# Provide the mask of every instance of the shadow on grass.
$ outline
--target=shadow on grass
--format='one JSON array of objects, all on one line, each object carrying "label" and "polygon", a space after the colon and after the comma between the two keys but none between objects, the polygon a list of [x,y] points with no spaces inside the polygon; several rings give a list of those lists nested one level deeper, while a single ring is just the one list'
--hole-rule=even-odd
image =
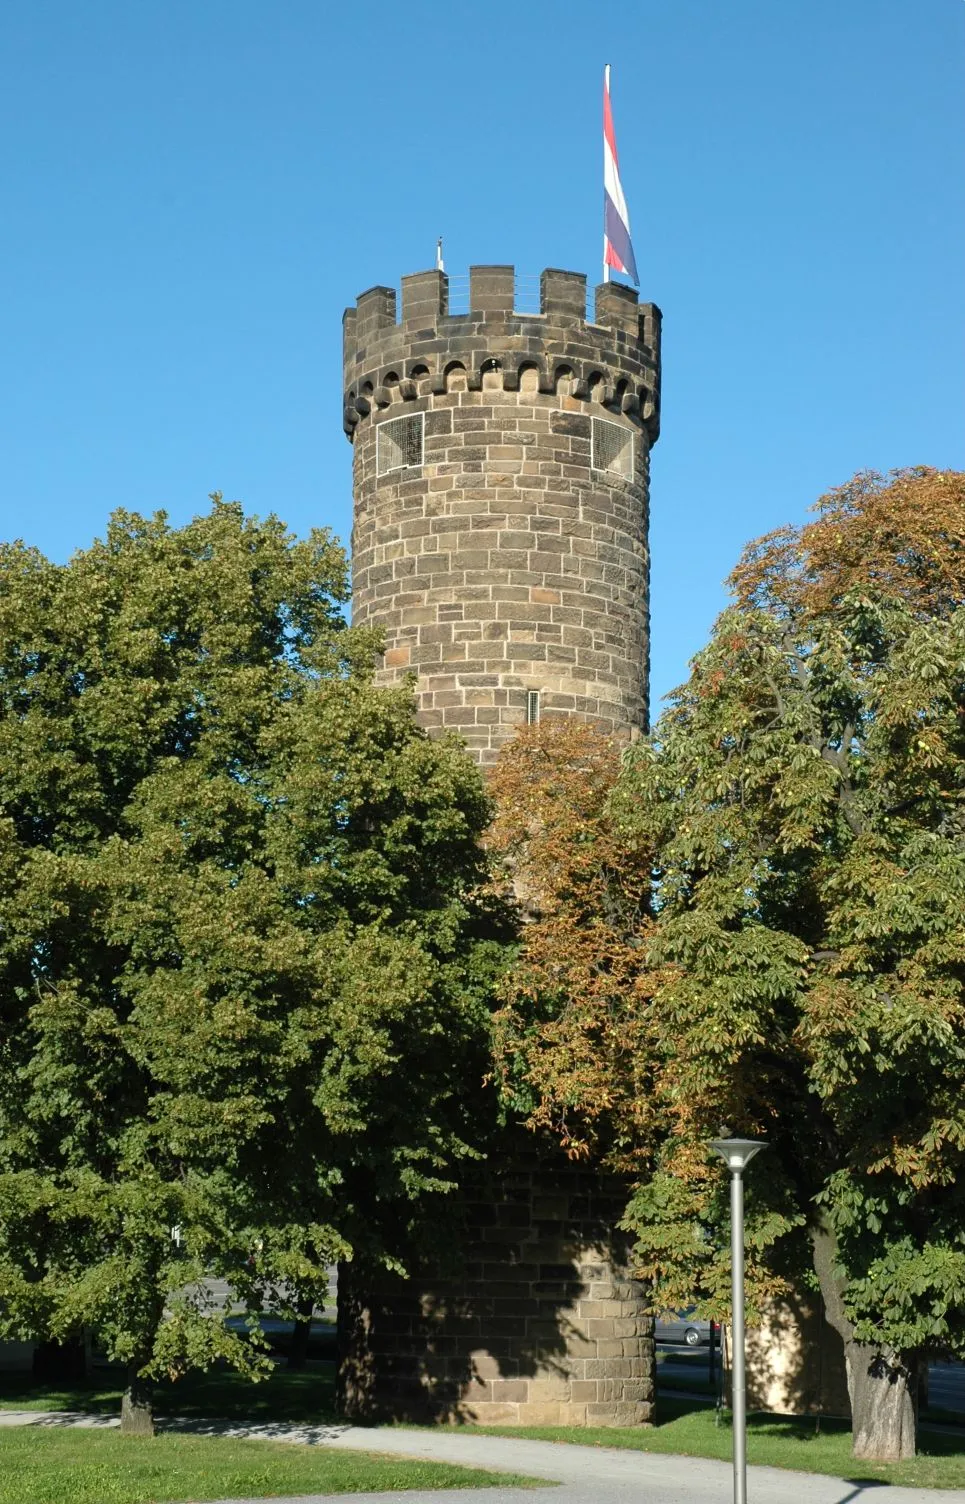
[{"label": "shadow on grass", "polygon": [[[748,1417],[748,1443],[771,1443],[801,1450],[801,1465],[807,1467],[806,1453],[809,1446],[821,1451],[836,1439],[846,1443],[851,1433],[850,1421],[844,1418],[811,1415],[797,1417],[753,1411]],[[705,1424],[712,1425],[722,1440],[730,1435],[732,1428],[732,1412],[723,1408],[713,1420],[698,1400],[680,1396],[658,1396],[656,1426],[658,1430],[684,1421],[688,1417],[705,1416]],[[965,1458],[965,1430],[930,1429],[926,1424],[918,1432],[918,1458]],[[877,1486],[885,1480],[854,1471],[845,1481],[867,1487]],[[883,1465],[871,1463],[869,1469]]]},{"label": "shadow on grass", "polygon": [[120,1368],[100,1371],[87,1380],[64,1383],[34,1382],[29,1375],[14,1373],[0,1374],[0,1404],[5,1408],[28,1410],[67,1410],[88,1414],[108,1414],[119,1410],[121,1398],[123,1378]]},{"label": "shadow on grass", "polygon": [[[790,1442],[807,1443],[821,1437],[850,1436],[850,1421],[842,1418],[814,1417],[793,1417],[755,1413],[748,1418],[749,1434]],[[965,1457],[965,1434],[953,1431],[932,1430],[926,1427],[918,1432],[918,1455],[924,1457]],[[722,1412],[721,1424],[730,1430],[731,1417],[729,1412]]]},{"label": "shadow on grass", "polygon": [[[159,1383],[155,1391],[155,1409],[158,1417],[181,1416],[191,1419],[224,1419],[254,1424],[277,1422],[326,1426],[335,1423],[334,1362],[317,1360],[298,1372],[278,1367],[267,1380],[256,1383],[222,1368],[188,1375],[179,1381]],[[0,1404],[7,1408],[72,1411],[94,1416],[116,1416],[120,1409],[123,1378],[121,1369],[103,1368],[87,1381],[66,1385],[36,1384],[24,1375],[0,1375]]]}]

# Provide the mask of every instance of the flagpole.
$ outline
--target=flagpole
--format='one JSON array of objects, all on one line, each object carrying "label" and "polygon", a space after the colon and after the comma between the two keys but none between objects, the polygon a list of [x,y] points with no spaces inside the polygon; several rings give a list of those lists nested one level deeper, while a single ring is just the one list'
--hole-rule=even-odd
[{"label": "flagpole", "polygon": [[[604,230],[603,274],[603,280],[605,284],[610,280],[609,267],[606,257],[606,230]],[[604,108],[606,98],[609,94],[610,74],[610,65],[605,65],[604,76]],[[604,144],[604,165],[605,167],[606,149]]]}]

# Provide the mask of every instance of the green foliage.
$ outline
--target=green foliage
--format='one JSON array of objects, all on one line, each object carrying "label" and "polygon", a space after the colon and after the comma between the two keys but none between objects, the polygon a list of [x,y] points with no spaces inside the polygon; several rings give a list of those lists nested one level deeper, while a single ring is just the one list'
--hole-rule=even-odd
[{"label": "green foliage", "polygon": [[674,1302],[687,1283],[709,1298],[719,1283],[717,1262],[685,1224],[707,1221],[707,1247],[723,1245],[719,1170],[708,1166],[699,1146],[725,1122],[735,1131],[760,1133],[772,1146],[749,1175],[751,1266],[760,1292],[771,1273],[802,1272],[805,1252],[798,1228],[825,1213],[835,1237],[847,1311],[858,1339],[909,1356],[928,1348],[965,1353],[965,1005],[965,725],[965,608],[927,616],[906,600],[865,590],[810,611],[790,597],[726,611],[649,743],[631,753],[614,801],[629,837],[655,851],[659,915],[649,961],[676,974],[659,992],[654,1013],[668,1126],[657,1178],[636,1196],[628,1217],[639,1236],[642,1262]]},{"label": "green foliage", "polygon": [[4,1093],[0,1108],[0,1296],[7,1330],[62,1335],[90,1325],[113,1356],[159,1376],[224,1359],[255,1374],[265,1367],[254,1335],[243,1339],[209,1318],[201,1281],[210,1272],[228,1276],[256,1308],[281,1281],[306,1296],[326,1289],[328,1264],[363,1248],[368,1256],[398,1260],[406,1229],[426,1197],[448,1188],[459,1160],[475,1152],[473,1084],[485,1074],[488,986],[503,954],[498,917],[477,899],[487,804],[477,771],[454,742],[431,742],[415,727],[410,693],[375,689],[370,673],[376,636],[345,627],[346,558],[327,532],[296,543],[275,518],[258,523],[216,497],[211,512],[180,529],[120,512],[105,539],[58,568],[20,544],[0,548],[0,996]]}]

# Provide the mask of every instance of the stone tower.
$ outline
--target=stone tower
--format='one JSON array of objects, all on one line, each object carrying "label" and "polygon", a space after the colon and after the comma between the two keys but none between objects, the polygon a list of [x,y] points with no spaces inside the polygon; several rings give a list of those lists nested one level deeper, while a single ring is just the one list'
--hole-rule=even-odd
[{"label": "stone tower", "polygon": [[540,277],[540,314],[514,312],[514,269],[508,265],[471,268],[468,314],[449,315],[446,273],[430,271],[402,278],[402,318],[397,323],[395,290],[378,286],[361,295],[344,319],[345,427],[354,448],[353,620],[386,628],[383,684],[417,672],[419,719],[425,727],[458,730],[479,762],[488,764],[517,725],[545,714],[576,714],[629,738],[646,725],[648,653],[648,454],[659,433],[660,313],[616,282],[596,287],[594,322],[586,318],[586,278],[574,273],[547,269]]},{"label": "stone tower", "polygon": [[[482,765],[490,764],[518,725],[545,715],[576,714],[629,739],[648,721],[648,453],[658,434],[660,313],[615,282],[596,288],[594,321],[586,320],[586,277],[552,269],[541,273],[539,315],[514,311],[514,268],[487,265],[470,269],[468,314],[450,315],[448,278],[438,270],[402,278],[402,321],[397,323],[395,290],[378,286],[361,295],[344,322],[345,427],[354,448],[353,621],[383,625],[387,644],[379,679],[390,685],[415,670],[419,718],[426,729],[456,729]],[[347,1267],[339,1277],[340,1404],[345,1414],[358,1418],[453,1419],[526,1424],[641,1424],[652,1418],[654,1326],[640,1286],[628,1274],[626,1237],[615,1230],[625,1190],[510,1132],[503,1152],[468,1178],[442,1242],[462,1249],[457,1268],[444,1258],[401,1279]]]}]

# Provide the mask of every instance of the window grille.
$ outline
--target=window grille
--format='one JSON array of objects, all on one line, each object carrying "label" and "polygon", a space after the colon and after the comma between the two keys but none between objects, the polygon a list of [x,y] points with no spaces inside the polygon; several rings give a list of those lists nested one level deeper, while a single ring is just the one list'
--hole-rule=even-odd
[{"label": "window grille", "polygon": [[420,466],[423,462],[424,415],[420,412],[381,422],[377,429],[377,475],[381,476],[393,471]]},{"label": "window grille", "polygon": [[597,418],[592,418],[592,467],[597,470],[608,471],[629,479],[633,476],[633,431],[615,422]]},{"label": "window grille", "polygon": [[526,698],[526,723],[531,725],[539,723],[540,717],[540,695],[538,690],[528,690]]}]

